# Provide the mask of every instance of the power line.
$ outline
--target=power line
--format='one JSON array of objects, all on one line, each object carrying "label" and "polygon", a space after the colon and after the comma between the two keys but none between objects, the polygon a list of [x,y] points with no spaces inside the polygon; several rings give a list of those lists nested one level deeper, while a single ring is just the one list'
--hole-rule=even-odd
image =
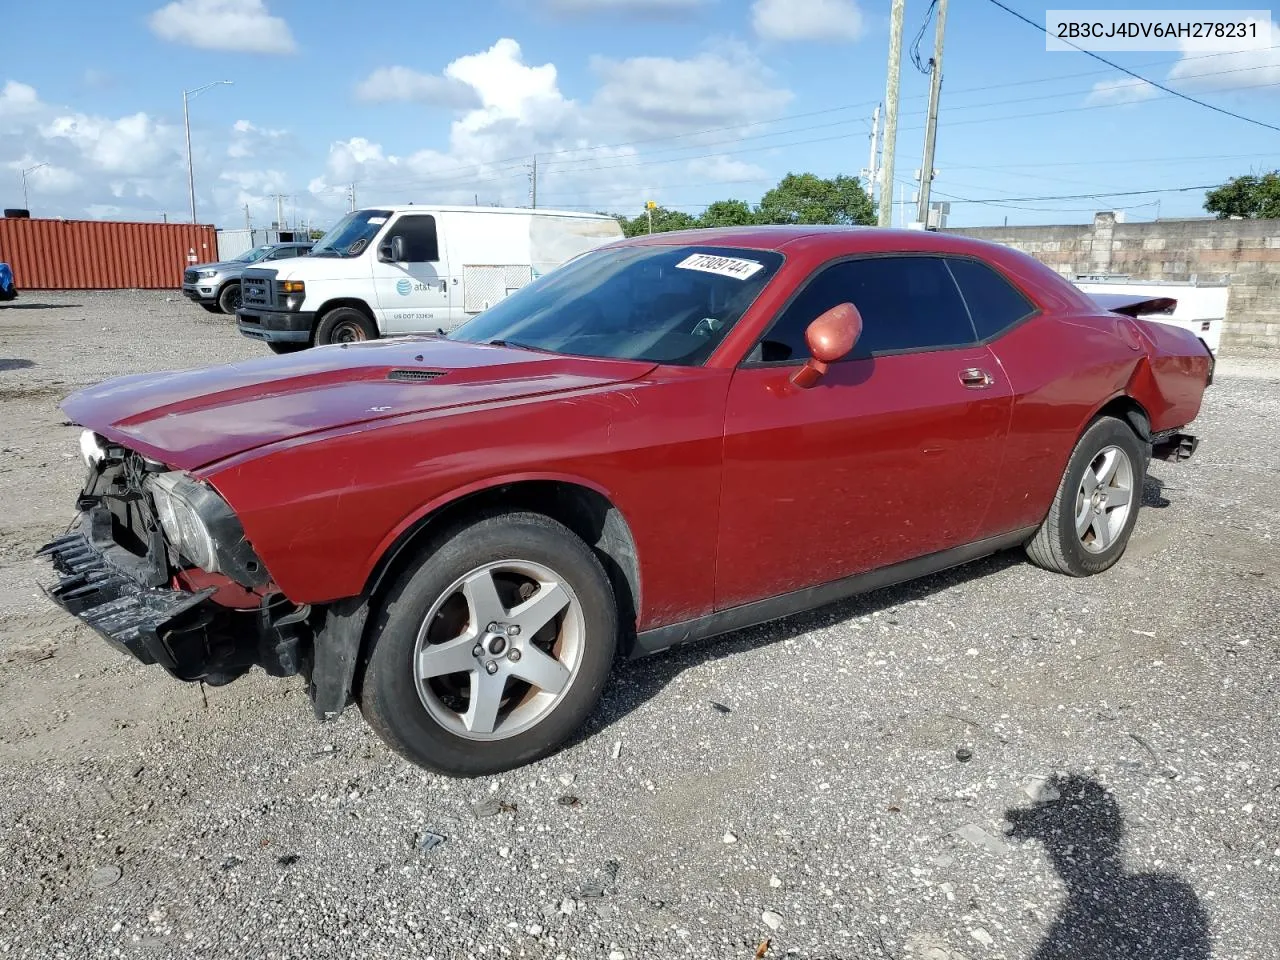
[{"label": "power line", "polygon": [[1212,190],[1221,187],[1221,183],[1178,187],[1068,195],[1028,197],[1001,197],[982,199],[955,197],[954,199],[960,202],[984,204],[1034,202],[1066,200],[1099,199],[1114,197],[1135,196],[1196,191],[1201,190]]},{"label": "power line", "polygon": [[[1131,70],[1101,56],[1094,52],[1081,47],[1068,40],[1064,40],[1068,45],[1098,61],[1103,63],[1129,76],[1179,98],[1224,115],[1275,131],[1280,133],[1280,127],[1225,109],[1195,98],[1147,78]],[[1030,19],[1019,12],[1007,6],[999,0],[990,0],[994,5],[1027,24],[1048,35],[1047,28],[1042,24]]]}]

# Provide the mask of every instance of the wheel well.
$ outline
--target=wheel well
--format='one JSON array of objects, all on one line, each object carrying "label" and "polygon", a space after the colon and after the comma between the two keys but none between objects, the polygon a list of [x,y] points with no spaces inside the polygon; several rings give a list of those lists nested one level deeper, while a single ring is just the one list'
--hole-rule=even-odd
[{"label": "wheel well", "polygon": [[321,318],[327,313],[336,308],[345,307],[354,308],[362,313],[377,327],[376,319],[370,307],[362,300],[355,298],[340,298],[327,301],[316,311],[317,318]]},{"label": "wheel well", "polygon": [[1091,423],[1104,416],[1110,416],[1129,424],[1139,439],[1145,442],[1150,442],[1150,417],[1140,404],[1130,396],[1122,395],[1111,400],[1098,411],[1090,422]]},{"label": "wheel well", "polygon": [[568,482],[538,480],[498,485],[459,498],[437,509],[406,531],[386,553],[370,578],[366,591],[371,606],[377,603],[384,587],[393,581],[429,542],[444,530],[464,524],[472,517],[497,511],[526,511],[540,513],[564,525],[590,546],[608,574],[618,605],[619,622],[625,649],[634,636],[640,601],[640,582],[635,542],[625,518],[609,499],[591,488]]}]

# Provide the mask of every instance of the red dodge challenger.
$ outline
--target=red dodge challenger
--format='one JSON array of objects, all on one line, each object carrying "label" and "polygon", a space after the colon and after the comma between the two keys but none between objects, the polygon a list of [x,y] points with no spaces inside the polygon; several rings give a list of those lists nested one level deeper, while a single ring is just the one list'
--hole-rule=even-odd
[{"label": "red dodge challenger", "polygon": [[1020,545],[1037,565],[1075,577],[1101,572],[1119,560],[1137,520],[1148,459],[1190,457],[1197,441],[1181,430],[1197,416],[1213,358],[1191,333],[1140,318],[1142,303],[1100,305],[1040,263],[1012,250],[955,236],[856,228],[786,227],[695,231],[633,239],[582,255],[446,335],[339,345],[201,370],[127,376],[70,396],[62,408],[80,425],[88,474],[71,531],[43,549],[61,577],[50,596],[121,649],[184,680],[226,684],[256,665],[277,676],[304,675],[318,717],[334,718],[354,699],[375,731],[412,762],[457,776],[499,772],[551,753],[575,731],[597,704],[616,653],[637,656],[772,619]]}]

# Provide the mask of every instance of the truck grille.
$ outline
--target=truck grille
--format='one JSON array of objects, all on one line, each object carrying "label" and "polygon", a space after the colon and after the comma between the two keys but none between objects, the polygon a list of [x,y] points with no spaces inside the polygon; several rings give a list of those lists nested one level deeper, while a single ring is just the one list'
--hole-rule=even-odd
[{"label": "truck grille", "polygon": [[241,283],[242,306],[248,308],[271,308],[274,304],[274,283],[272,279],[263,277],[244,277]]},{"label": "truck grille", "polygon": [[191,284],[196,284],[198,280],[198,271],[193,269],[184,271],[184,283]]}]

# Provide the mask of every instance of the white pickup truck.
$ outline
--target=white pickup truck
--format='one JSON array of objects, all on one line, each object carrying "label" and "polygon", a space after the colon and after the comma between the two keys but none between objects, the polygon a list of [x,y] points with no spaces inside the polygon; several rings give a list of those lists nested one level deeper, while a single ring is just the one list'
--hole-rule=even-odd
[{"label": "white pickup truck", "polygon": [[246,268],[241,281],[242,304],[236,313],[241,334],[265,342],[278,354],[316,345],[360,341],[382,336],[451,330],[527,283],[581,253],[622,237],[620,224],[609,216],[549,210],[415,205],[410,204],[365,209],[349,213],[318,242],[307,257],[278,261],[267,268]]},{"label": "white pickup truck", "polygon": [[[1219,348],[1228,299],[1228,288],[1225,283],[1209,284],[1169,281],[1141,281],[1125,277],[1090,275],[1077,275],[1072,281],[1077,287],[1108,308],[1121,301],[1135,302],[1144,297],[1150,307],[1142,311],[1145,319],[1180,327],[1195,334],[1215,357]],[[1164,299],[1171,302],[1158,310],[1156,301]]]}]

